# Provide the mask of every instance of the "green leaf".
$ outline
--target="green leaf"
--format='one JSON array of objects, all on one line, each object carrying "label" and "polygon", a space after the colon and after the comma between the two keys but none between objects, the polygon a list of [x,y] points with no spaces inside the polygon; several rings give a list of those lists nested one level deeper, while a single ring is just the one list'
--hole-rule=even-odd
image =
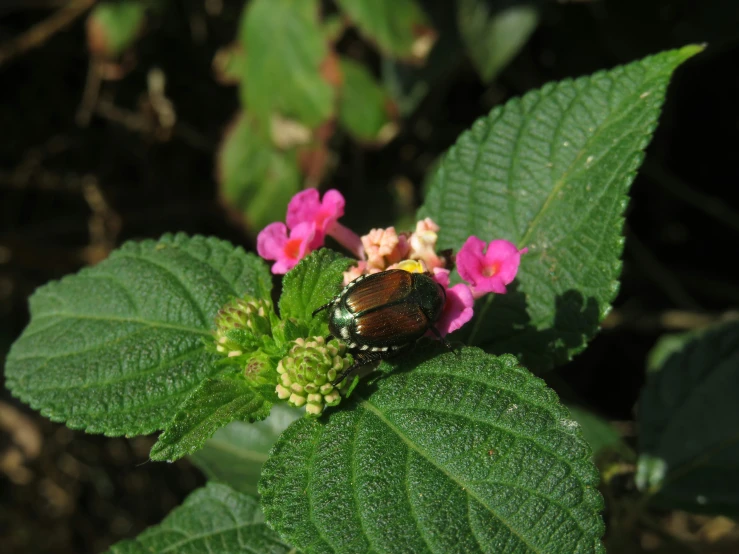
[{"label": "green leaf", "polygon": [[204,447],[190,456],[190,460],[204,473],[209,480],[224,483],[241,492],[255,494],[263,463],[267,460],[267,454],[285,428],[291,423],[303,415],[305,411],[289,407],[282,402],[273,406],[269,416],[265,420],[249,424],[236,421],[217,431],[213,437],[205,442]]},{"label": "green leaf", "polygon": [[272,403],[252,388],[242,376],[231,378],[206,379],[180,407],[178,411],[152,448],[150,455],[151,459],[157,461],[173,461],[200,449],[216,430],[234,421],[252,422],[264,419],[268,416]]},{"label": "green leaf", "polygon": [[419,36],[429,32],[427,17],[416,0],[335,0],[340,8],[356,25],[361,33],[369,40],[374,42],[383,53],[392,57],[409,58],[419,57],[414,51],[414,45]]},{"label": "green leaf", "polygon": [[391,374],[355,391],[345,408],[320,419],[304,418],[293,423],[280,437],[263,469],[259,487],[266,519],[287,540],[306,552],[411,552],[415,553],[534,552],[560,553],[605,552],[599,540],[604,528],[599,513],[604,504],[597,489],[598,474],[590,458],[590,449],[579,428],[551,389],[518,364],[512,356],[494,357],[472,348],[418,362],[427,352],[419,353],[415,359],[404,358]]},{"label": "green leaf", "polygon": [[228,85],[235,85],[240,83],[244,70],[246,55],[241,45],[237,42],[230,45],[220,48],[216,53],[213,59],[212,67],[217,81],[221,84]]},{"label": "green leaf", "polygon": [[618,452],[630,458],[634,455],[625,444],[617,431],[609,422],[587,409],[575,406],[568,406],[572,418],[579,423],[582,430],[583,435],[592,448],[594,458],[605,452]]},{"label": "green leaf", "polygon": [[144,27],[146,18],[146,7],[144,2],[132,0],[121,0],[113,2],[102,2],[96,5],[90,14],[87,22],[88,42],[91,53],[98,55],[103,55],[113,58],[118,56],[131,47],[140,34]]},{"label": "green leaf", "polygon": [[283,320],[294,318],[309,325],[309,336],[325,336],[328,332],[325,317],[312,317],[312,312],[317,308],[330,301],[342,289],[343,274],[355,261],[344,257],[329,249],[323,248],[302,259],[297,266],[287,273],[283,281],[283,291],[279,303],[280,316]]},{"label": "green leaf", "polygon": [[333,113],[334,91],[321,74],[321,65],[329,54],[328,44],[318,20],[319,0],[254,0],[246,6],[239,37],[246,51],[246,60],[242,86],[242,99],[249,111],[257,116],[263,124],[268,125],[274,112],[295,119],[312,128],[328,120]]},{"label": "green leaf", "polygon": [[343,17],[337,13],[324,16],[322,26],[324,35],[330,43],[334,43],[339,40],[346,30],[347,25]]},{"label": "green leaf", "polygon": [[[348,131],[360,140],[385,142],[394,135],[393,128],[393,121],[390,115],[393,105],[391,98],[364,66],[352,60],[344,58],[340,62],[344,81],[340,96],[339,111],[339,120]],[[380,137],[381,131],[388,136]]]},{"label": "green leaf", "polygon": [[476,318],[462,330],[463,339],[494,353],[514,353],[532,370],[541,371],[570,360],[596,332],[618,290],[621,265],[623,213],[629,188],[658,119],[668,82],[675,68],[702,49],[697,46],[688,46],[583,78],[553,83],[511,101],[477,121],[446,154],[431,185],[420,217],[432,217],[440,226],[439,247],[458,249],[471,234],[487,241],[504,238],[530,250],[523,256],[518,276],[506,295],[488,295],[476,303]]},{"label": "green leaf", "polygon": [[283,554],[291,551],[291,547],[283,542],[265,523],[257,499],[235,491],[222,484],[209,484],[189,495],[182,505],[174,510],[158,525],[148,528],[135,539],[122,541],[110,547],[109,554],[162,554],[166,552],[182,554],[198,554],[204,552],[233,553],[256,553]]},{"label": "green leaf", "polygon": [[431,21],[431,25],[438,33],[438,37],[422,65],[412,65],[389,58],[382,58],[382,80],[385,87],[394,99],[401,115],[410,115],[430,91],[442,92],[450,87],[455,81],[451,76],[464,64],[465,54],[456,23],[456,2],[435,2],[424,1],[423,6]]},{"label": "green leaf", "polygon": [[244,213],[251,229],[261,229],[268,224],[283,219],[290,199],[300,189],[301,181],[295,150],[282,151],[275,148],[268,140],[257,132],[248,115],[241,114],[227,132],[218,152],[218,177],[223,197],[228,203]]},{"label": "green leaf", "polygon": [[159,240],[126,243],[98,265],[39,288],[30,299],[31,321],[8,355],[5,373],[7,386],[16,396],[54,421],[65,422],[71,428],[113,436],[146,434],[163,428],[175,414],[179,406],[204,379],[214,372],[215,356],[206,350],[205,340],[210,340],[215,314],[232,297],[247,294],[261,298],[269,298],[272,279],[265,264],[257,257],[219,239],[166,235]]},{"label": "green leaf", "polygon": [[647,358],[647,373],[660,372],[666,361],[673,355],[682,351],[686,344],[691,341],[698,338],[706,332],[707,328],[701,328],[682,333],[664,334],[649,352]]},{"label": "green leaf", "polygon": [[735,321],[707,330],[699,335],[685,333],[683,349],[673,348],[673,353],[662,360],[661,366],[649,374],[639,403],[640,452],[637,469],[637,486],[655,495],[654,501],[662,506],[698,512],[734,515],[739,514],[739,406],[739,324]]},{"label": "green leaf", "polygon": [[460,0],[457,6],[457,16],[460,32],[468,52],[477,70],[484,81],[490,82],[498,75],[526,43],[538,24],[538,10],[532,5],[511,5],[500,0]]}]

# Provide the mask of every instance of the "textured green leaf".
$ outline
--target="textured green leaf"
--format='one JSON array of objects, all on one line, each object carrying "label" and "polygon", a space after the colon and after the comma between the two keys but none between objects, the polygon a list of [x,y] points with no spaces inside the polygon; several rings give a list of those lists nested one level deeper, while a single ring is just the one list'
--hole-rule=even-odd
[{"label": "textured green leaf", "polygon": [[287,205],[292,196],[300,189],[301,181],[296,154],[294,150],[281,151],[272,145],[268,139],[258,133],[247,115],[242,114],[227,132],[218,152],[218,179],[220,183],[222,195],[227,202],[245,214],[251,228],[260,229],[272,222],[283,219]]},{"label": "textured green leaf", "polygon": [[356,25],[362,34],[368,39],[376,43],[380,50],[391,56],[405,58],[414,57],[413,46],[417,38],[429,24],[424,12],[416,0],[335,0],[341,9]]},{"label": "textured green leaf", "polygon": [[295,119],[310,127],[315,127],[330,118],[333,112],[334,90],[320,73],[321,65],[328,56],[328,45],[318,20],[319,9],[318,0],[254,0],[247,5],[239,37],[246,50],[245,70],[242,86],[242,98],[249,111],[267,125],[274,112]]},{"label": "textured green leaf", "polygon": [[235,491],[223,484],[209,484],[192,493],[181,506],[172,511],[160,524],[149,528],[135,539],[122,541],[111,547],[108,554],[161,554],[167,553],[190,554],[200,554],[206,552],[223,554],[236,553],[283,554],[291,551],[291,547],[283,542],[265,523],[257,499]]},{"label": "textured green leaf", "polygon": [[623,211],[628,200],[627,193],[656,124],[669,80],[676,67],[702,49],[696,46],[688,46],[583,78],[551,84],[495,109],[461,136],[445,156],[432,183],[421,216],[433,218],[441,227],[439,247],[458,249],[471,234],[486,241],[501,238],[529,248],[529,253],[523,256],[519,274],[507,295],[489,295],[476,304],[476,319],[462,329],[466,340],[495,353],[515,353],[531,370],[543,370],[569,360],[594,335],[617,292],[621,266]]},{"label": "textured green leaf", "polygon": [[100,264],[39,288],[30,299],[31,321],[8,355],[5,372],[7,387],[17,396],[54,421],[65,422],[69,427],[112,436],[147,434],[164,427],[177,411],[179,405],[214,369],[214,356],[206,351],[204,338],[209,338],[216,312],[232,297],[246,294],[263,298],[269,298],[271,277],[265,264],[257,257],[219,239],[166,235],[158,241],[128,242]]},{"label": "textured green leaf", "polygon": [[259,487],[267,520],[284,538],[306,552],[438,552],[443,554],[485,552],[506,553],[541,552],[570,554],[574,552],[605,552],[599,539],[604,529],[599,513],[604,504],[597,488],[598,474],[590,458],[590,449],[578,426],[550,388],[519,365],[513,356],[494,357],[469,347],[459,354],[447,353],[416,365],[425,352],[414,359],[404,358],[391,374],[355,391],[346,408],[321,419],[303,418],[292,424],[279,439],[263,469]]},{"label": "textured green leaf", "polygon": [[152,448],[150,455],[152,460],[165,461],[172,461],[199,450],[215,431],[233,421],[253,422],[266,418],[269,414],[271,402],[251,387],[243,377],[237,376],[233,378],[222,378],[206,379],[180,407],[177,413]]},{"label": "textured green leaf", "polygon": [[656,502],[668,507],[708,513],[739,515],[739,403],[739,322],[734,321],[711,329],[699,335],[683,334],[683,349],[673,348],[673,353],[662,360],[662,365],[649,374],[639,403],[640,451],[637,472],[637,485],[654,493]]},{"label": "textured green leaf", "polygon": [[459,0],[457,7],[457,15],[460,32],[468,52],[478,72],[484,81],[492,81],[526,43],[538,24],[538,11],[533,5],[511,5],[510,2],[498,0]]},{"label": "textured green leaf", "polygon": [[190,456],[190,460],[204,473],[209,480],[224,483],[241,492],[255,494],[263,463],[267,460],[267,454],[285,428],[304,414],[304,410],[289,407],[282,402],[273,406],[269,416],[265,420],[253,423],[234,422],[216,432],[212,438],[206,441],[204,447]]},{"label": "textured green leaf", "polygon": [[375,79],[366,67],[352,60],[346,58],[341,60],[341,68],[343,76],[343,86],[341,90],[339,108],[339,120],[346,129],[360,140],[376,141],[381,131],[391,124],[390,110],[392,109],[392,101],[386,92]]},{"label": "textured green leaf", "polygon": [[279,303],[280,318],[285,319],[294,318],[309,325],[308,335],[312,336],[317,335],[322,336],[328,334],[325,317],[313,317],[312,312],[317,308],[328,302],[342,289],[343,273],[354,261],[328,249],[324,248],[310,254],[300,262],[297,266],[287,273],[283,281],[283,291]]},{"label": "textured green leaf", "polygon": [[575,406],[568,406],[572,418],[578,422],[582,430],[583,435],[592,448],[594,458],[603,452],[616,451],[628,456],[633,456],[629,449],[624,443],[620,435],[614,427],[601,417],[586,409]]}]

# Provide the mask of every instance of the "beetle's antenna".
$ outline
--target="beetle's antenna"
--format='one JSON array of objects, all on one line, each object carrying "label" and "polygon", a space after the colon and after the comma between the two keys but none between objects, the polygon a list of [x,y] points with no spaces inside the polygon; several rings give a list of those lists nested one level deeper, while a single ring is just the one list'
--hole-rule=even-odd
[{"label": "beetle's antenna", "polygon": [[315,315],[331,306],[333,303],[333,301],[330,302],[321,306],[312,312],[312,317],[316,316]]}]

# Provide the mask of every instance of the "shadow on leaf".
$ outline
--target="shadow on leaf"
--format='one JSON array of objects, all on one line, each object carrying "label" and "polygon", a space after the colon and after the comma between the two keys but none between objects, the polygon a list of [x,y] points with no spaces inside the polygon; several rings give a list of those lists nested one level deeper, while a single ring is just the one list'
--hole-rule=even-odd
[{"label": "shadow on leaf", "polygon": [[489,295],[478,300],[475,306],[475,319],[457,333],[454,338],[472,346],[478,346],[490,353],[498,355],[508,353],[515,355],[525,367],[535,372],[544,372],[569,361],[573,355],[582,350],[598,330],[600,310],[596,299],[592,297],[585,298],[579,291],[569,290],[555,298],[553,325],[540,328],[530,319],[526,295],[518,290],[518,285],[515,281],[509,287],[509,292],[504,295]]}]

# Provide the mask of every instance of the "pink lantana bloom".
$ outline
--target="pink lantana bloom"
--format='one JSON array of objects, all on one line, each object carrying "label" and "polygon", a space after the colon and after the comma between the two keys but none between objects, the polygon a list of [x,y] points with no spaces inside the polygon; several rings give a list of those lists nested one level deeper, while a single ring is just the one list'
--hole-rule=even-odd
[{"label": "pink lantana bloom", "polygon": [[520,250],[512,243],[506,240],[495,240],[486,245],[484,241],[474,236],[470,236],[456,255],[456,266],[461,277],[470,284],[471,291],[474,298],[478,298],[490,292],[501,294],[506,293],[506,286],[513,281],[518,271],[521,255],[526,253],[529,249],[525,248]]},{"label": "pink lantana bloom", "polygon": [[318,189],[311,188],[297,193],[290,201],[287,208],[286,221],[288,228],[292,229],[303,223],[311,223],[315,225],[315,234],[311,248],[316,249],[322,246],[327,232],[344,214],[345,200],[339,192],[333,189],[327,191],[321,201]]},{"label": "pink lantana bloom", "polygon": [[406,258],[410,249],[405,235],[398,235],[393,226],[386,229],[372,229],[368,234],[361,237],[361,240],[368,269],[384,270],[389,266],[397,263]]},{"label": "pink lantana bloom", "polygon": [[288,204],[286,222],[289,229],[293,229],[297,226],[304,223],[311,223],[315,229],[314,238],[309,246],[311,251],[323,246],[326,235],[331,236],[356,256],[361,258],[361,243],[358,235],[338,222],[338,219],[344,215],[345,200],[342,194],[335,189],[327,190],[321,201],[318,189],[311,188],[300,192],[293,197]]},{"label": "pink lantana bloom", "polygon": [[381,270],[371,270],[367,268],[367,261],[358,261],[356,266],[351,266],[348,270],[343,273],[344,278],[343,282],[343,286],[345,286],[357,278],[365,274],[370,273],[376,273]]},{"label": "pink lantana bloom", "polygon": [[433,279],[443,286],[446,292],[446,301],[441,315],[435,325],[440,334],[444,336],[460,328],[472,318],[473,312],[474,299],[471,291],[468,285],[461,283],[449,288],[449,270],[441,268],[433,268]]},{"label": "pink lantana bloom", "polygon": [[273,274],[285,274],[296,265],[306,255],[311,251],[310,246],[315,238],[315,229],[313,224],[307,222],[298,224],[292,228],[289,234],[286,225],[280,222],[275,222],[264,228],[257,237],[257,252],[262,258],[275,261],[271,269]]},{"label": "pink lantana bloom", "polygon": [[410,235],[411,258],[419,260],[423,260],[427,267],[432,268],[442,268],[444,264],[436,253],[436,245],[440,228],[434,221],[429,218],[417,222],[415,231]]}]

